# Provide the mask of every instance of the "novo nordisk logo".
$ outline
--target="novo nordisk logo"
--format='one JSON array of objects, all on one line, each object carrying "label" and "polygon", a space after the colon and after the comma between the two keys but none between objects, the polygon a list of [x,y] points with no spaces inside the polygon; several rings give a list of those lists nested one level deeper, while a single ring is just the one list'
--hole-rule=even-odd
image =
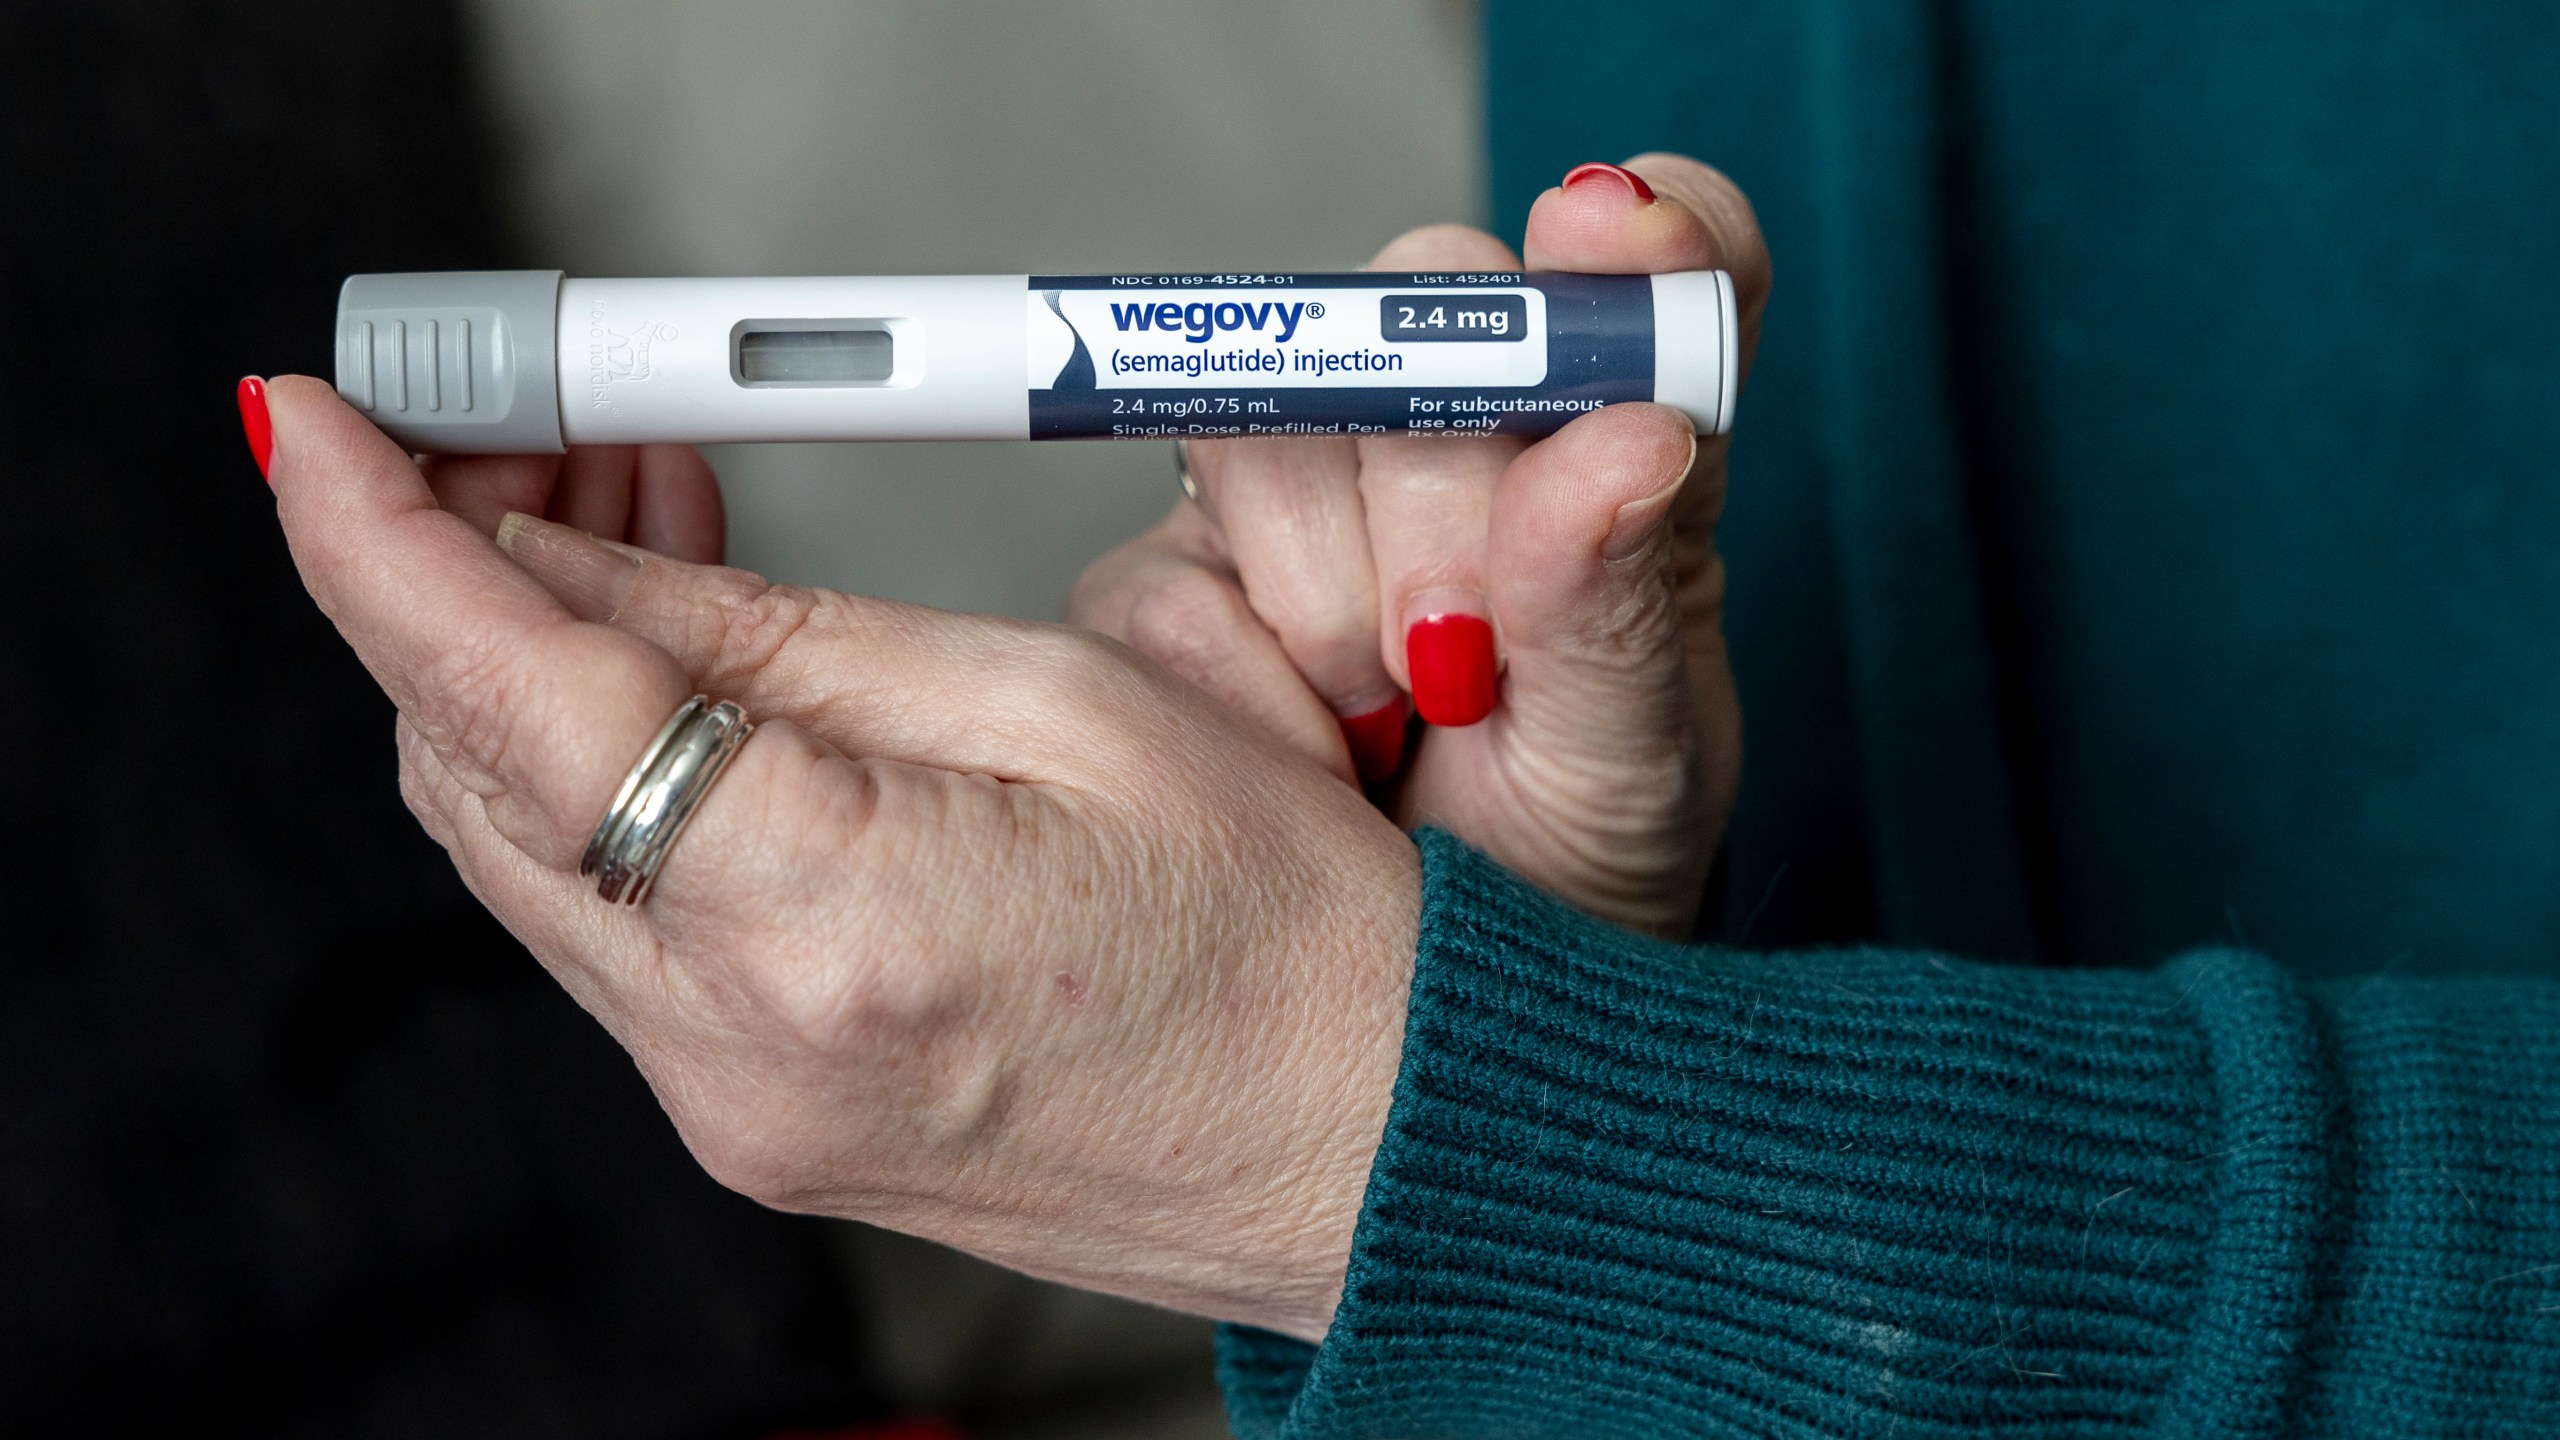
[{"label": "novo nordisk logo", "polygon": [[587,335],[588,378],[597,404],[604,404],[604,388],[610,384],[648,381],[654,376],[653,344],[677,339],[677,326],[647,321],[617,323],[610,321],[604,300],[591,303]]},{"label": "novo nordisk logo", "polygon": [[1221,331],[1251,330],[1258,333],[1272,326],[1276,342],[1291,340],[1302,318],[1322,318],[1326,309],[1321,302],[1280,303],[1205,302],[1110,304],[1116,330],[1181,332],[1183,340],[1203,345]]},{"label": "novo nordisk logo", "polygon": [[676,326],[655,322],[609,323],[605,302],[598,300],[591,304],[587,335],[587,391],[590,408],[612,414],[622,413],[613,401],[614,387],[647,381],[654,377],[653,344],[677,340],[679,332]]},{"label": "novo nordisk logo", "polygon": [[676,339],[677,331],[675,326],[645,322],[625,328],[599,325],[590,340],[591,368],[608,380],[624,382],[645,381],[654,376],[652,349],[654,342]]}]

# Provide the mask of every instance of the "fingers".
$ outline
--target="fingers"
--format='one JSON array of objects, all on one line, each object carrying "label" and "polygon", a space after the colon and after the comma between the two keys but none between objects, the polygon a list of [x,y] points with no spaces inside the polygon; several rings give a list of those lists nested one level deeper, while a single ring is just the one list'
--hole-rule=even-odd
[{"label": "fingers", "polygon": [[1583,415],[1512,465],[1495,497],[1488,539],[1493,604],[1506,640],[1514,721],[1526,726],[1550,725],[1560,735],[1624,725],[1634,735],[1662,734],[1670,700],[1685,690],[1669,553],[1673,504],[1687,477],[1697,445],[1685,416],[1670,407],[1629,403]]},{"label": "fingers", "polygon": [[[1354,754],[1345,747],[1350,720],[1337,724],[1336,711],[1303,677],[1300,661],[1282,645],[1222,560],[1215,531],[1197,506],[1183,505],[1155,529],[1097,560],[1079,580],[1066,606],[1068,622],[1120,639],[1345,779],[1354,778]],[[1375,666],[1374,624],[1364,623],[1357,640]],[[1369,591],[1365,537],[1358,551],[1360,590]],[[1382,768],[1372,754],[1363,769]]]},{"label": "fingers", "polygon": [[548,517],[588,533],[627,542],[632,509],[637,446],[585,446],[573,448],[560,458],[559,480],[547,513]]},{"label": "fingers", "polygon": [[[1533,202],[1525,235],[1525,252],[1530,268],[1588,273],[1647,274],[1721,268],[1733,274],[1747,329],[1753,332],[1771,280],[1768,254],[1750,204],[1735,185],[1718,170],[1686,157],[1649,153],[1619,166],[1583,165]],[[1628,177],[1644,182],[1641,191]]]},{"label": "fingers", "polygon": [[610,540],[630,543],[696,563],[719,563],[725,549],[725,517],[716,477],[697,451],[686,445],[576,447],[563,456],[440,456],[427,458],[423,469],[440,505],[492,537],[508,513],[524,513],[544,517]]},{"label": "fingers", "polygon": [[516,512],[547,514],[561,474],[563,457],[552,455],[514,456],[427,456],[420,467],[439,505],[487,535],[493,535],[506,514]]},{"label": "fingers", "polygon": [[[1498,693],[1498,638],[1486,592],[1484,539],[1493,487],[1521,446],[1512,440],[1380,438],[1359,442],[1361,493],[1379,599],[1376,644],[1394,678],[1411,693],[1415,710],[1428,724],[1470,726],[1492,712]],[[1389,245],[1371,264],[1371,269],[1448,270],[1518,269],[1518,259],[1495,238],[1467,227],[1441,226],[1411,232]]]},{"label": "fingers", "polygon": [[492,825],[545,866],[570,867],[631,760],[687,692],[684,678],[664,656],[628,636],[575,624],[562,607],[461,518],[440,508],[421,474],[400,449],[315,379],[283,376],[268,387],[276,438],[272,475],[286,536],[308,589],[423,739],[487,807]]},{"label": "fingers", "polygon": [[[1379,439],[1358,442],[1357,482],[1348,487],[1338,448],[1286,440],[1194,445],[1192,473],[1217,521],[1247,599],[1307,681],[1344,721],[1365,778],[1378,778],[1400,753],[1402,712],[1370,709],[1394,700],[1396,687],[1412,691],[1414,709],[1434,725],[1463,727],[1485,719],[1499,701],[1503,639],[1487,590],[1485,537],[1494,485],[1520,447],[1516,442]],[[1530,226],[1530,260],[1541,268],[1635,272],[1726,266],[1735,269],[1755,319],[1768,268],[1748,206],[1721,174],[1679,157],[1651,156],[1638,161],[1644,172],[1589,166],[1540,201]],[[1432,227],[1403,236],[1372,261],[1373,269],[1516,269],[1521,262],[1490,236],[1463,227]],[[1391,719],[1363,746],[1363,719]],[[1215,688],[1218,678],[1162,656]],[[1720,487],[1701,486],[1686,518],[1696,519],[1700,497]],[[1354,536],[1364,534],[1369,548],[1364,569]],[[1364,617],[1372,639],[1354,638]]]},{"label": "fingers", "polygon": [[629,541],[643,548],[694,564],[717,565],[725,559],[725,511],[717,476],[698,451],[689,446],[654,444],[639,447],[635,467]]},{"label": "fingers", "polygon": [[[1647,153],[1623,166],[1584,165],[1533,203],[1526,234],[1526,252],[1533,267],[1589,273],[1661,273],[1721,268],[1734,276],[1740,324],[1739,351],[1742,373],[1748,374],[1771,281],[1770,260],[1751,205],[1738,188],[1719,171],[1684,156]],[[1692,487],[1679,504],[1679,523],[1704,537],[1722,500],[1721,471],[1730,436],[1703,438],[1703,468],[1715,474],[1716,482]]]},{"label": "fingers", "polygon": [[[1401,764],[1409,688],[1426,720],[1442,724],[1473,724],[1492,709],[1498,661],[1482,580],[1482,538],[1488,495],[1517,444],[1498,442],[1241,440],[1192,445],[1189,466],[1248,602],[1306,682],[1333,709],[1361,779],[1382,780]],[[1466,227],[1442,226],[1413,231],[1382,250],[1371,268],[1423,270],[1514,269],[1518,260],[1494,238]]]},{"label": "fingers", "polygon": [[1516,461],[1495,496],[1488,542],[1493,603],[1508,653],[1502,766],[1513,788],[1555,825],[1511,838],[1513,847],[1533,848],[1570,833],[1569,854],[1509,853],[1503,857],[1590,910],[1670,935],[1686,931],[1712,851],[1696,837],[1711,834],[1707,744],[1734,744],[1738,716],[1702,713],[1712,697],[1730,707],[1730,687],[1703,685],[1694,645],[1718,643],[1712,617],[1685,626],[1672,551],[1674,511],[1699,453],[1685,415],[1669,407],[1629,404],[1582,416]]},{"label": "fingers", "polygon": [[[1215,516],[1244,598],[1295,670],[1335,716],[1362,779],[1377,780],[1392,772],[1401,754],[1405,717],[1404,697],[1378,648],[1378,590],[1354,443],[1343,439],[1243,439],[1190,445],[1188,466],[1207,513]],[[1131,635],[1138,648],[1216,693],[1218,687],[1172,656]],[[1255,708],[1259,719],[1295,722],[1295,713],[1274,717]]]},{"label": "fingers", "polygon": [[702,691],[738,701],[756,719],[789,718],[845,753],[1024,781],[1078,783],[1130,760],[1092,748],[1092,733],[1155,733],[1166,696],[1152,687],[1163,673],[1125,664],[1125,653],[1082,631],[945,612],[770,582],[741,570],[688,564],[598,539],[567,526],[514,514],[501,525],[497,546],[579,618],[603,621],[663,653]]},{"label": "fingers", "polygon": [[[276,436],[270,472],[288,541],[308,588],[401,710],[402,792],[469,882],[589,1008],[646,1056],[625,1018],[670,1003],[652,987],[690,987],[672,1003],[719,1020],[719,965],[659,966],[670,929],[692,926],[691,956],[727,954],[705,937],[745,933],[783,913],[861,895],[836,882],[847,867],[964,842],[999,856],[1006,819],[1033,824],[1018,788],[947,770],[897,769],[904,820],[883,829],[871,826],[886,772],[879,761],[851,763],[776,711],[705,801],[646,914],[603,906],[573,873],[582,849],[630,766],[695,682],[667,651],[630,629],[582,620],[620,595],[703,672],[752,663],[755,641],[788,639],[789,608],[767,609],[779,633],[736,622],[748,605],[702,604],[703,587],[750,593],[753,578],[646,556],[671,578],[663,588],[619,580],[605,562],[636,569],[646,552],[610,546],[570,527],[521,518],[588,559],[560,599],[460,516],[444,510],[410,459],[319,381],[289,376],[267,387]],[[1001,683],[1003,635],[902,610],[872,622],[884,634],[905,626],[904,647],[880,645],[883,709],[919,709],[948,730],[1005,730],[1008,709],[1085,707],[1104,684]],[[804,686],[872,658],[846,644],[822,651],[791,649],[782,671]],[[1124,773],[1142,773],[1132,753],[1168,754],[1164,727],[1131,726],[1111,763]],[[712,624],[691,629],[668,618],[679,607],[713,611]],[[953,906],[914,909],[920,928],[950,921]],[[964,825],[936,828],[962,805],[976,805]],[[952,678],[937,689],[924,682],[937,669]]]},{"label": "fingers", "polygon": [[[907,823],[873,830],[881,768],[852,764],[769,709],[763,727],[704,802],[644,914],[602,905],[574,872],[581,851],[629,767],[695,683],[665,650],[628,630],[581,620],[630,590],[602,561],[632,569],[643,552],[613,548],[570,527],[525,521],[574,542],[589,563],[559,599],[460,516],[444,511],[409,458],[317,381],[287,377],[268,389],[277,438],[271,471],[288,540],[309,588],[401,709],[402,792],[473,888],[591,1010],[645,1058],[649,1047],[629,1017],[673,1007],[722,1021],[720,988],[732,982],[719,965],[659,966],[666,934],[690,926],[692,958],[737,954],[706,937],[745,935],[851,893],[836,879],[884,847],[929,848],[952,839],[923,822],[1013,788],[944,772],[898,771]],[[926,636],[964,673],[981,635]],[[650,557],[649,565],[746,584],[750,578]],[[1027,696],[986,686],[989,704],[1029,704]],[[965,837],[987,851],[989,820]],[[918,912],[924,925],[953,913],[942,907]]]}]

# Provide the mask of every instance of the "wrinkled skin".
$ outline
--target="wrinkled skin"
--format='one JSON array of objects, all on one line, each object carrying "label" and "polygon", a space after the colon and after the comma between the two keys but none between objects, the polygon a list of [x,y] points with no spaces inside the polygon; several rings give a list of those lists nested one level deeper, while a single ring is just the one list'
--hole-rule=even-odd
[{"label": "wrinkled skin", "polygon": [[[1713,538],[1724,495],[1727,437],[1693,438],[1685,417],[1662,407],[1623,404],[1581,418],[1541,444],[1489,439],[1234,440],[1192,443],[1188,461],[1201,495],[1087,571],[1071,600],[1070,619],[1128,641],[1347,778],[1352,761],[1334,717],[1358,715],[1411,686],[1404,655],[1405,627],[1426,611],[1465,611],[1493,622],[1507,673],[1500,706],[1479,725],[1427,731],[1387,804],[1402,824],[1445,826],[1561,897],[1609,920],[1676,936],[1689,931],[1739,773],[1740,718],[1720,630],[1724,576]],[[1622,274],[1725,268],[1736,277],[1748,363],[1769,284],[1769,264],[1748,204],[1722,175],[1691,160],[1657,154],[1630,161],[1659,197],[1648,204],[1621,182],[1549,189],[1530,212],[1524,257],[1530,269]],[[1490,234],[1450,225],[1409,232],[1377,255],[1373,270],[1511,270],[1523,263]]]},{"label": "wrinkled skin", "polygon": [[[1098,567],[1079,590],[1078,615],[1119,634],[985,619],[782,585],[722,567],[718,488],[698,456],[675,446],[415,463],[316,380],[284,376],[269,387],[278,510],[307,586],[396,704],[402,789],[479,897],[628,1049],[700,1161],[722,1182],[774,1206],[863,1219],[955,1245],[1036,1274],[1315,1339],[1329,1324],[1395,1072],[1420,901],[1413,847],[1352,785],[1327,700],[1358,666],[1337,617],[1308,624],[1276,599],[1274,567],[1342,579],[1348,547],[1310,558],[1241,498],[1256,488],[1321,492],[1303,511],[1339,529],[1342,478],[1437,505],[1425,565],[1373,571],[1367,593],[1393,599],[1413,578],[1480,585],[1502,630],[1510,675],[1495,719],[1426,742],[1398,801],[1400,815],[1434,817],[1575,902],[1628,922],[1675,929],[1690,908],[1733,782],[1734,710],[1713,626],[1719,581],[1708,531],[1722,487],[1722,442],[1692,447],[1678,415],[1642,405],[1605,410],[1526,450],[1489,441],[1300,458],[1239,445],[1206,459],[1217,521],[1193,507]],[[574,869],[620,778],[670,712],[696,691],[738,700],[761,726],[700,810],[642,910],[606,907]],[[1664,203],[1609,211],[1552,191],[1532,224],[1532,262],[1602,270],[1731,265],[1755,315],[1766,272],[1741,199],[1703,166],[1640,160]],[[1506,264],[1483,237],[1426,230],[1389,250],[1397,264]],[[1359,617],[1378,669],[1397,675],[1375,601]]]}]

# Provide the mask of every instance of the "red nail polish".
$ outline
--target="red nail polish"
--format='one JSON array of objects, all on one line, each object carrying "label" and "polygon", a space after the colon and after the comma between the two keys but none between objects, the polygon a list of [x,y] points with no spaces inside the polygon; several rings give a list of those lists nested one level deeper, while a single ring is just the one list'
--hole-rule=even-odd
[{"label": "red nail polish", "polygon": [[1363,783],[1375,783],[1392,777],[1401,767],[1410,707],[1404,695],[1398,693],[1386,704],[1359,715],[1342,717],[1339,722],[1353,759],[1357,775]]},{"label": "red nail polish", "polygon": [[273,449],[273,432],[263,380],[255,375],[240,379],[236,391],[236,400],[247,440],[262,477],[268,478]]},{"label": "red nail polish", "polygon": [[1620,166],[1600,163],[1586,163],[1575,168],[1566,175],[1561,183],[1567,189],[1586,184],[1616,182],[1625,185],[1642,204],[1653,204],[1658,197],[1642,177]]},{"label": "red nail polish", "polygon": [[1407,656],[1414,708],[1429,725],[1460,728],[1483,720],[1493,709],[1497,696],[1497,671],[1493,631],[1487,620],[1464,614],[1434,614],[1424,616],[1407,630]]}]

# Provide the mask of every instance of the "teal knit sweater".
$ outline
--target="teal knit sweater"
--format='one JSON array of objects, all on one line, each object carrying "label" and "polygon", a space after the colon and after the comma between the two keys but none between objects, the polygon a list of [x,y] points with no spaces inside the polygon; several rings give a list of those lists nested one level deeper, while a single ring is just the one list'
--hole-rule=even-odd
[{"label": "teal knit sweater", "polygon": [[1425,834],[1425,915],[1403,1065],[1334,1330],[1318,1348],[1235,1329],[1221,1343],[1232,1418],[1243,1436],[2560,1435],[2560,277],[2560,7],[2526,1],[1738,0],[1591,5],[1487,0],[1497,210],[1508,226],[1572,162],[1674,147],[1724,165],[1758,203],[1780,276],[1736,444],[1726,544],[1749,755],[1706,946],[1637,940],[1543,901],[1449,838]]},{"label": "teal knit sweater", "polygon": [[1221,1364],[1239,1436],[1372,1436],[2553,1434],[2560,1410],[2560,987],[2372,980],[2300,987],[2264,958],[2234,950],[2196,951],[2154,972],[2048,971],[1870,948],[1766,957],[1653,943],[1571,914],[1443,835],[1425,832],[1426,908],[1402,1073],[1364,1206],[1341,1312],[1323,1348],[1230,1328]]}]

